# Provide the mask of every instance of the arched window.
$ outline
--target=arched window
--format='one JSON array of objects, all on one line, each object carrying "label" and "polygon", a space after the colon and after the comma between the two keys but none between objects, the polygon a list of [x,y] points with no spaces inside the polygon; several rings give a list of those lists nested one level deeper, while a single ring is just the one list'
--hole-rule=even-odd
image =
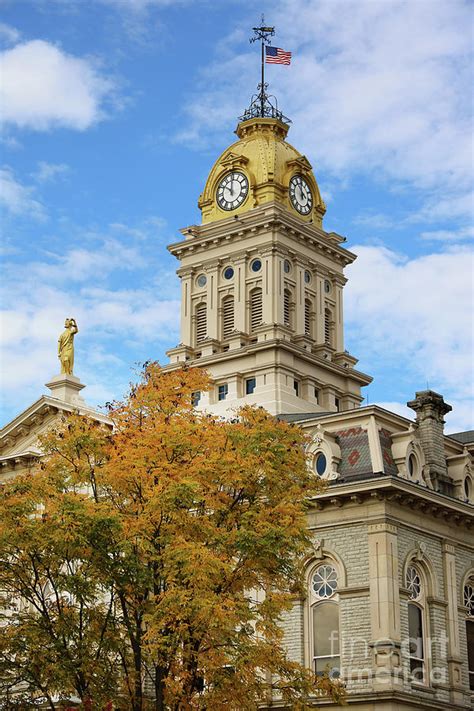
[{"label": "arched window", "polygon": [[305,335],[310,336],[312,335],[312,320],[311,316],[312,312],[312,303],[310,299],[305,299],[304,306],[304,327]]},{"label": "arched window", "polygon": [[468,664],[469,686],[470,690],[474,692],[474,576],[470,576],[464,586],[463,593],[463,603],[466,608],[467,617],[466,620],[466,632],[467,648]]},{"label": "arched window", "polygon": [[234,297],[230,295],[224,298],[222,302],[222,336],[224,339],[229,337],[234,330]]},{"label": "arched window", "polygon": [[196,306],[195,313],[195,322],[196,344],[198,344],[206,339],[207,335],[207,307],[206,303],[201,303]]},{"label": "arched window", "polygon": [[325,344],[331,346],[332,344],[332,314],[330,308],[325,308],[324,315],[324,330]]},{"label": "arched window", "polygon": [[419,570],[413,565],[408,565],[406,572],[406,578],[405,583],[410,595],[408,606],[409,651],[410,671],[413,678],[416,682],[424,683],[426,678],[425,635],[424,629],[425,605],[426,592],[423,578]]},{"label": "arched window", "polygon": [[262,293],[262,288],[255,288],[250,293],[250,332],[254,332],[256,328],[262,324],[263,316]]},{"label": "arched window", "polygon": [[311,574],[309,584],[310,602],[311,650],[313,670],[319,676],[327,670],[332,678],[339,678],[340,670],[339,608],[337,591],[338,585],[338,572],[331,562],[320,564]]}]

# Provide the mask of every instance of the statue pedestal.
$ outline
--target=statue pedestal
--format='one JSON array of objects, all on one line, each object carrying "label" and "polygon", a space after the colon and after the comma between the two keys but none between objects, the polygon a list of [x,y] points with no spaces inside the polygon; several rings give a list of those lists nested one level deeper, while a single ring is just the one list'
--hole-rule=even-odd
[{"label": "statue pedestal", "polygon": [[53,377],[46,385],[51,391],[51,396],[69,404],[80,406],[84,406],[85,402],[79,394],[80,391],[85,387],[76,376],[64,374],[60,374]]}]

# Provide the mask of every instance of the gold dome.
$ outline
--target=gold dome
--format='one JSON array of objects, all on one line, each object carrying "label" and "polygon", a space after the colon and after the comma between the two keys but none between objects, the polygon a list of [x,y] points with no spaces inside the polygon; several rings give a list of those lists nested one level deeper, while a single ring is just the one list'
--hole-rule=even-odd
[{"label": "gold dome", "polygon": [[[198,201],[198,205],[202,213],[202,223],[208,223],[246,212],[262,204],[274,201],[279,202],[305,222],[312,222],[320,227],[326,209],[309,161],[285,140],[290,126],[275,118],[252,118],[238,124],[236,131],[239,140],[225,150],[216,162],[210,172],[203,192]],[[220,181],[231,171],[243,172],[247,178],[249,186],[248,193],[242,204],[230,211],[221,208],[217,203],[216,194]],[[289,192],[290,179],[294,176],[301,176],[310,187],[313,197],[313,201],[310,211],[304,215],[297,212],[290,201]]]}]

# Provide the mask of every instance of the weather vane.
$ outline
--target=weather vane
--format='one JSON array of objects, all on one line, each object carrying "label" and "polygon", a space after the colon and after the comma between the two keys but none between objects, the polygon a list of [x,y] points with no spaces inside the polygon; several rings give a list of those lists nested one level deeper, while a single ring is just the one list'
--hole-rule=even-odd
[{"label": "weather vane", "polygon": [[267,94],[268,85],[265,81],[265,63],[290,65],[291,59],[291,52],[286,52],[282,49],[271,46],[270,37],[275,36],[275,28],[270,26],[265,25],[264,15],[262,14],[260,26],[252,28],[255,35],[249,39],[250,43],[261,42],[261,81],[257,87],[258,93],[252,96],[251,102],[249,107],[239,119],[243,121],[253,118],[259,117],[276,118],[286,123],[291,123],[290,119],[284,116],[278,108],[277,102],[275,97]]}]

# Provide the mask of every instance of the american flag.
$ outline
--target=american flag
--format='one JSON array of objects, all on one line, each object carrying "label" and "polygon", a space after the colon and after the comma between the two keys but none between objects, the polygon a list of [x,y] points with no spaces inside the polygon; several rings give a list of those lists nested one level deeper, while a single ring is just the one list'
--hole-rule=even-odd
[{"label": "american flag", "polygon": [[266,46],[266,63],[273,64],[279,64],[290,65],[291,61],[291,52],[284,51],[283,49],[270,46]]}]

